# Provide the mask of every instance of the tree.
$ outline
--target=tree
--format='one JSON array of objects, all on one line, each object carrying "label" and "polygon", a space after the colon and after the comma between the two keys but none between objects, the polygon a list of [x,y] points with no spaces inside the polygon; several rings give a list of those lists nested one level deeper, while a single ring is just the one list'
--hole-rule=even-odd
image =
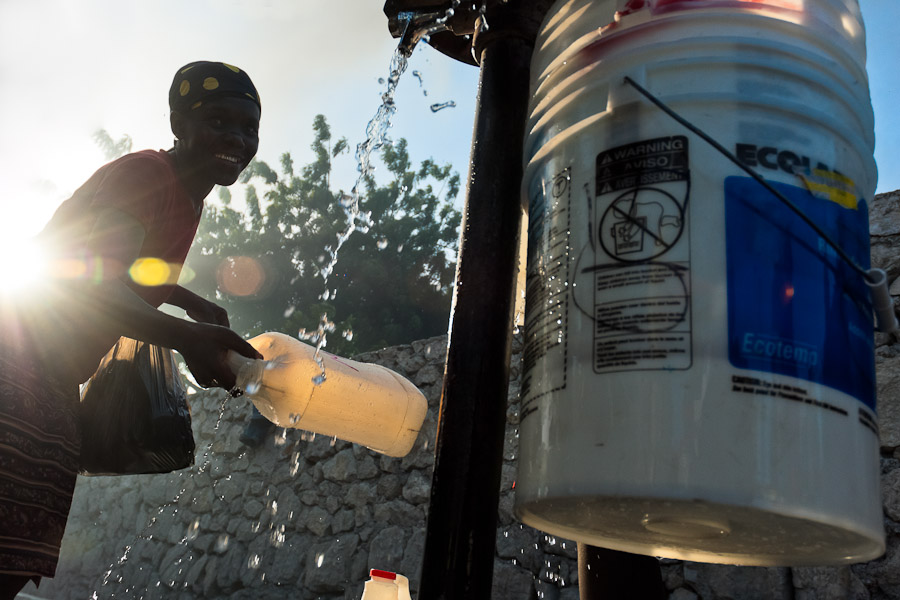
[{"label": "tree", "polygon": [[221,207],[209,204],[184,270],[196,274],[189,288],[222,304],[229,312],[233,329],[248,337],[263,331],[279,331],[293,335],[302,329],[316,329],[324,313],[347,335],[329,335],[328,350],[345,355],[445,333],[447,329],[460,215],[451,203],[459,191],[459,177],[449,165],[439,166],[429,159],[414,170],[405,140],[385,143],[380,154],[392,181],[380,186],[370,173],[362,177],[360,197],[363,210],[370,213],[371,225],[364,223],[340,248],[337,261],[325,284],[321,274],[340,234],[347,229],[348,193],[330,190],[331,161],[348,147],[344,138],[331,145],[331,131],[325,118],[319,114],[313,122],[315,159],[297,172],[290,154],[282,155],[280,174],[261,161],[253,161],[240,177],[245,186],[246,211],[235,211],[229,189],[219,189]]},{"label": "tree", "polygon": [[124,135],[118,140],[114,140],[108,132],[104,129],[98,129],[92,136],[94,141],[100,148],[103,152],[106,160],[112,160],[131,152],[132,146],[132,138],[128,135]]}]

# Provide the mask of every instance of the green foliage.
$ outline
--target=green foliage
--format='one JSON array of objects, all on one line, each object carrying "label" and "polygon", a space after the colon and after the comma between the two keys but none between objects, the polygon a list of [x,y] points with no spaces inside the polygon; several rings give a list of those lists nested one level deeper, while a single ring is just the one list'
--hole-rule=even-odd
[{"label": "green foliage", "polygon": [[113,160],[131,152],[132,146],[132,140],[130,136],[124,135],[118,140],[114,140],[110,134],[104,129],[99,129],[94,132],[92,136],[93,140],[100,148],[103,152],[106,160]]},{"label": "green foliage", "polygon": [[[327,282],[328,296],[322,299],[326,288],[320,272],[348,221],[340,199],[348,197],[342,190],[330,190],[331,160],[348,147],[344,138],[331,145],[331,129],[321,114],[314,119],[313,162],[297,170],[289,153],[282,156],[280,174],[261,161],[254,161],[241,176],[246,185],[246,210],[236,211],[229,192],[220,190],[221,206],[208,205],[186,265],[197,277],[185,285],[194,291],[216,301],[229,311],[232,328],[248,337],[264,331],[278,331],[295,336],[299,329],[316,330],[323,313],[336,324],[336,331],[328,336],[328,350],[344,356],[447,332],[460,215],[451,203],[459,192],[460,178],[449,166],[437,166],[430,158],[414,169],[404,139],[383,145],[382,158],[391,181],[381,186],[370,176],[361,185],[361,211],[371,211],[372,226],[366,231],[355,231],[339,251],[338,261]],[[255,265],[262,267],[263,278],[257,289]],[[341,332],[352,329],[352,340],[341,336]]]}]

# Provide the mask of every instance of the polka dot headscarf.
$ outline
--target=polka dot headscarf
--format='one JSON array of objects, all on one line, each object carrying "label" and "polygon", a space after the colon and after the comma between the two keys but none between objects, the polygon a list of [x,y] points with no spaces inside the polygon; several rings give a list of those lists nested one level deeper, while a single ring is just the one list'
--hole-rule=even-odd
[{"label": "polka dot headscarf", "polygon": [[174,78],[169,93],[169,105],[171,110],[186,113],[201,106],[203,102],[219,97],[228,96],[246,98],[251,100],[261,107],[258,92],[247,74],[237,67],[221,62],[199,61],[190,63],[179,69]]}]

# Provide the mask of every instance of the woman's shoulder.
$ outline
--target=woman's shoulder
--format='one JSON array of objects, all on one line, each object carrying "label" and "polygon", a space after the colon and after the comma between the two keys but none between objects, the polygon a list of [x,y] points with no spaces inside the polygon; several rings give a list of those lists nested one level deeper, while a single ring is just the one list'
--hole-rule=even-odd
[{"label": "woman's shoulder", "polygon": [[144,170],[170,173],[174,175],[174,163],[166,151],[160,150],[141,150],[124,155],[104,165],[100,170]]}]

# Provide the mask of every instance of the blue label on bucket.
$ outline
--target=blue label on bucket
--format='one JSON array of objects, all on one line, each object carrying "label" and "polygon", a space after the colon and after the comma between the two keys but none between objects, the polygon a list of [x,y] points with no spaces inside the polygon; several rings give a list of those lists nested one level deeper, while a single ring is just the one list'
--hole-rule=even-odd
[{"label": "blue label on bucket", "polygon": [[[730,177],[725,180],[726,237],[729,360],[736,367],[790,376],[831,387],[856,398],[874,411],[875,407],[875,376],[873,356],[873,322],[870,295],[860,275],[839,258],[817,233],[788,207],[754,180],[744,177]],[[867,207],[862,199],[854,209],[811,195],[806,189],[784,184],[772,184],[820,227],[860,265],[868,269],[869,253]]]}]

